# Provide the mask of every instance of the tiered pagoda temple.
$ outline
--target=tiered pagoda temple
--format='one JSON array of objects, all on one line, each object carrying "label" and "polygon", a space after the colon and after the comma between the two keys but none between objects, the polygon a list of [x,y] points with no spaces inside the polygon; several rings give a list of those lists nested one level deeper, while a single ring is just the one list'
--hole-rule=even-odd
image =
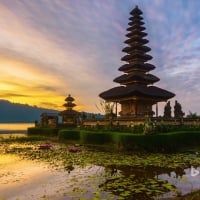
[{"label": "tiered pagoda temple", "polygon": [[121,104],[121,109],[120,116],[143,117],[147,115],[153,116],[152,106],[158,102],[166,101],[176,95],[168,91],[152,85],[159,81],[159,78],[149,73],[149,71],[155,69],[155,66],[146,62],[152,59],[152,55],[146,54],[152,49],[145,45],[150,42],[144,38],[148,35],[144,31],[145,29],[142,15],[142,11],[136,6],[130,13],[131,17],[129,18],[130,22],[127,24],[131,27],[127,28],[128,34],[126,35],[128,38],[124,43],[128,45],[122,51],[126,53],[126,54],[121,60],[128,63],[123,65],[118,70],[124,72],[124,74],[114,79],[114,82],[118,83],[122,86],[115,87],[101,93],[99,96],[108,102],[113,102]]},{"label": "tiered pagoda temple", "polygon": [[77,120],[78,112],[72,109],[76,106],[76,104],[72,102],[75,100],[69,93],[68,97],[65,98],[65,102],[67,102],[63,105],[65,108],[65,110],[60,112],[59,115],[63,116],[62,117],[62,123],[66,125],[76,125]]}]

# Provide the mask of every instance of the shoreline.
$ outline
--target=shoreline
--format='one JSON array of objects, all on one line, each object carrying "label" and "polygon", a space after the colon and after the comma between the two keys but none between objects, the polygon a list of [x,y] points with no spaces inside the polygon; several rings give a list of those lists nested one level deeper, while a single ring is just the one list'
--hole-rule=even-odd
[{"label": "shoreline", "polygon": [[27,130],[0,130],[0,134],[22,134],[27,133]]}]

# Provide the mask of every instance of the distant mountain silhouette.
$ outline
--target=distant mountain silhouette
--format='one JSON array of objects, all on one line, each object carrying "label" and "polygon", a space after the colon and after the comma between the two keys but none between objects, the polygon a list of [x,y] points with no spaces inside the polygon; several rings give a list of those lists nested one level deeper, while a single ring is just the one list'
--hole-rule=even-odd
[{"label": "distant mountain silhouette", "polygon": [[31,106],[26,104],[12,103],[8,101],[4,100],[0,100],[0,123],[7,123],[28,122],[33,122],[36,120],[40,121],[40,115],[44,112],[49,112],[58,113],[58,111],[49,109],[41,108],[35,106]]}]

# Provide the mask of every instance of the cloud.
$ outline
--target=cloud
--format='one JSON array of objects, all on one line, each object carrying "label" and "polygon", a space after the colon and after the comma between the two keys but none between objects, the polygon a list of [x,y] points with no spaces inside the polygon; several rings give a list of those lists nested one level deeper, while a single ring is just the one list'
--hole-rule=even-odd
[{"label": "cloud", "polygon": [[[123,64],[120,60],[124,54],[121,50],[125,46],[124,42],[130,12],[137,3],[142,8],[147,33],[150,41],[149,46],[153,49],[150,53],[154,58],[151,62],[158,67],[152,72],[162,80],[157,84],[177,94],[176,98],[183,100],[183,104],[187,104],[190,97],[191,99],[191,90],[198,97],[200,93],[198,88],[199,58],[198,54],[200,43],[200,13],[198,10],[200,6],[200,2],[196,1],[191,3],[187,1],[161,0],[153,0],[150,5],[148,0],[141,1],[137,0],[118,1],[114,0],[83,0],[85,1],[77,0],[70,1],[66,0],[48,1],[39,0],[37,1],[28,1],[24,0],[18,1],[9,0],[0,2],[0,22],[1,26],[0,35],[0,65],[2,70],[0,78],[1,86],[0,85],[1,92],[10,93],[16,92],[20,94],[38,96],[35,101],[27,99],[35,104],[49,101],[49,105],[57,99],[55,104],[61,105],[65,96],[70,93],[76,98],[80,109],[85,109],[91,111],[95,110],[95,104],[99,102],[98,94],[117,85],[111,81],[122,73],[117,70]],[[198,105],[195,100],[190,100],[194,102],[191,106],[200,112]]]},{"label": "cloud", "polygon": [[3,98],[12,97],[10,96],[15,97],[31,97],[31,95],[27,95],[15,93],[3,93],[5,94],[0,94],[0,97]]},{"label": "cloud", "polygon": [[[49,102],[42,102],[39,104],[43,107],[47,107],[48,108],[49,107],[58,109],[59,108],[57,104]],[[61,107],[61,106],[60,105],[60,107]]]}]

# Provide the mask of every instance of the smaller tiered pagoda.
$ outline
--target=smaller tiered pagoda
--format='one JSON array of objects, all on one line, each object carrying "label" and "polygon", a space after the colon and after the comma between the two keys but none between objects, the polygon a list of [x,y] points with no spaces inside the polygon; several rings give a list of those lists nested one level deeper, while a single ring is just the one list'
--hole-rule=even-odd
[{"label": "smaller tiered pagoda", "polygon": [[76,106],[76,104],[72,102],[75,100],[69,93],[68,97],[65,98],[65,101],[66,103],[62,105],[66,108],[65,110],[60,112],[59,115],[62,116],[62,123],[66,125],[76,125],[77,122],[78,112],[72,109]]}]

